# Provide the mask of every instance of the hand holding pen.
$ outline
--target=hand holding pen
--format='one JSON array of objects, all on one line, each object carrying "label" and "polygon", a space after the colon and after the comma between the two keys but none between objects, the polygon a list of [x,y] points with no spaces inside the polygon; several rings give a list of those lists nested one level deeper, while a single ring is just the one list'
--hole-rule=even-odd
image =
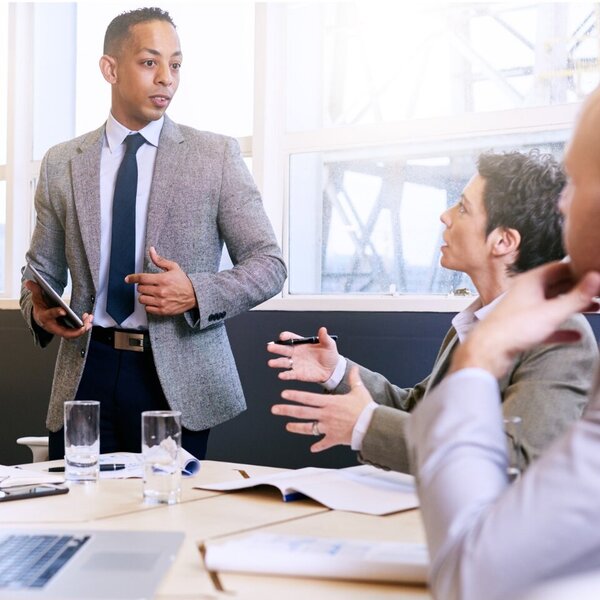
[{"label": "hand holding pen", "polygon": [[289,381],[293,380],[322,383],[328,380],[336,367],[339,357],[335,341],[338,336],[329,336],[325,327],[320,327],[317,336],[303,337],[288,331],[280,333],[279,340],[268,342],[267,351],[280,357],[268,360],[268,366],[272,368],[283,369],[278,375],[279,379]]}]

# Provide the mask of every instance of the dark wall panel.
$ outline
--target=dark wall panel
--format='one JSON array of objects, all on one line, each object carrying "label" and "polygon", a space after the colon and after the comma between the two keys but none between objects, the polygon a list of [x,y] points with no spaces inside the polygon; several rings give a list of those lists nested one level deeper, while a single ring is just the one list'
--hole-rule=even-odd
[{"label": "dark wall panel", "polygon": [[[270,406],[277,401],[284,384],[277,379],[276,372],[265,365],[270,356],[265,345],[285,329],[306,335],[314,335],[320,325],[326,325],[330,332],[339,335],[338,346],[341,353],[374,370],[381,372],[397,385],[410,386],[427,375],[453,315],[447,313],[294,312],[252,311],[228,321],[229,334],[248,403],[248,410],[240,416],[213,429],[209,443],[208,458],[287,467],[317,466],[334,467],[356,464],[354,453],[347,448],[336,448],[317,454],[310,453],[311,437],[288,434],[284,429],[285,419],[270,415]],[[0,464],[13,464],[30,460],[29,452],[15,444],[16,437],[26,435],[45,435],[44,419],[58,344],[56,340],[46,349],[35,348],[19,312],[15,310],[0,311],[0,400],[2,407],[0,422]],[[600,316],[594,315],[589,320],[600,338]],[[320,390],[319,386],[303,385],[304,389]]]}]

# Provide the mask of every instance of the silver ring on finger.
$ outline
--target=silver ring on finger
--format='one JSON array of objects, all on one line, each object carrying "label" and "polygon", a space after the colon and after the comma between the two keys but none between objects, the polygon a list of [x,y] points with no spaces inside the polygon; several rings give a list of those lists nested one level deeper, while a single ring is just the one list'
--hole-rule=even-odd
[{"label": "silver ring on finger", "polygon": [[315,436],[319,436],[323,435],[321,431],[319,429],[319,422],[317,421],[313,421],[312,424],[312,435]]}]

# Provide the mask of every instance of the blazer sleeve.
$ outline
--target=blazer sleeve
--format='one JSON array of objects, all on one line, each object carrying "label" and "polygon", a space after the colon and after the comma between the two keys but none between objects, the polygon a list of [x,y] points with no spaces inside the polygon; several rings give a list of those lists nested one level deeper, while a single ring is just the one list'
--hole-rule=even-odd
[{"label": "blazer sleeve", "polygon": [[563,324],[561,329],[577,330],[582,338],[576,343],[542,344],[523,354],[516,362],[511,372],[499,382],[502,393],[503,416],[519,416],[522,421],[520,451],[520,460],[523,468],[539,457],[541,453],[575,421],[580,418],[586,404],[598,358],[598,349],[593,332],[586,318],[576,314]]},{"label": "blazer sleeve", "polygon": [[264,210],[260,194],[241,156],[237,140],[226,138],[223,156],[221,185],[217,218],[217,226],[226,245],[233,264],[232,268],[212,273],[196,273],[188,274],[192,282],[198,303],[199,314],[195,320],[191,314],[185,314],[189,324],[195,327],[204,328],[246,311],[280,292],[287,275],[286,267],[270,222]]},{"label": "blazer sleeve", "polygon": [[[36,222],[29,249],[26,255],[26,261],[31,261],[46,278],[55,290],[62,294],[68,280],[68,274],[64,249],[65,241],[65,233],[63,225],[51,201],[48,182],[50,178],[48,174],[51,150],[45,156],[42,161],[35,197]],[[36,346],[45,347],[50,343],[54,336],[38,326],[33,319],[33,311],[32,294],[24,285],[25,280],[22,278],[20,300],[20,307],[25,321],[32,335]]]},{"label": "blazer sleeve", "polygon": [[[358,455],[360,461],[380,468],[402,472],[410,472],[410,468],[406,438],[406,427],[410,413],[423,397],[427,388],[430,376],[411,388],[402,388],[393,384],[382,375],[358,365],[361,379],[375,401],[380,405],[373,413],[372,418],[362,443],[362,448]],[[348,375],[350,368],[356,364],[347,359],[346,371],[342,381],[336,389],[335,393],[349,393]]]},{"label": "blazer sleeve", "polygon": [[[358,365],[361,379],[375,401],[380,405],[373,413],[371,421],[363,439],[362,446],[358,456],[360,461],[384,469],[407,473],[411,471],[407,442],[409,414],[420,403],[428,389],[437,378],[442,377],[449,363],[452,348],[456,341],[456,331],[452,327],[447,333],[438,352],[431,374],[411,388],[401,388],[393,384],[382,375]],[[335,390],[335,393],[346,393],[350,391],[348,379],[349,370],[355,363],[348,360],[343,380]]]}]

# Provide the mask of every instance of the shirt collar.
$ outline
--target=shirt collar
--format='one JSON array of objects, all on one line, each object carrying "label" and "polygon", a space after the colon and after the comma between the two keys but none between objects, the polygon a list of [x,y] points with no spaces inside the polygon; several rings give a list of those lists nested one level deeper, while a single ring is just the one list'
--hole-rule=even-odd
[{"label": "shirt collar", "polygon": [[[112,154],[119,148],[129,133],[138,133],[128,129],[116,120],[110,112],[106,125],[106,140]],[[157,147],[164,122],[164,115],[159,119],[151,122],[138,132],[143,135],[147,143]]]},{"label": "shirt collar", "polygon": [[456,331],[460,342],[463,342],[469,332],[476,323],[482,320],[490,313],[503,297],[505,292],[483,307],[479,297],[470,305],[462,311],[457,314],[452,320],[452,324]]}]

